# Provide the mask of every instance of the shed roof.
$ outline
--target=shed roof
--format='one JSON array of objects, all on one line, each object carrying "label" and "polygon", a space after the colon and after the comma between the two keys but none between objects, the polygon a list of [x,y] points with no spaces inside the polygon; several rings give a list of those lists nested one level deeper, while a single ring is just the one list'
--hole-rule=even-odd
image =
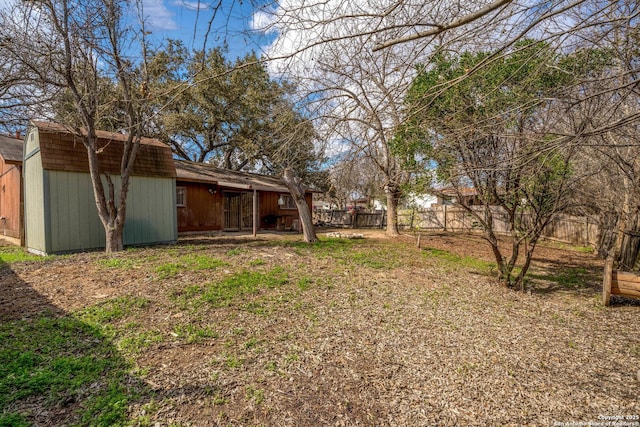
[{"label": "shed roof", "polygon": [[23,140],[8,136],[0,135],[0,155],[6,163],[18,164],[22,164],[23,148]]},{"label": "shed roof", "polygon": [[280,178],[274,176],[270,176],[252,173],[217,168],[209,164],[192,162],[181,160],[175,160],[175,164],[178,180],[185,181],[215,184],[221,187],[240,189],[247,189],[263,191],[283,192],[288,193],[289,191]]},{"label": "shed roof", "polygon": [[[39,130],[40,138],[40,146],[43,168],[49,170],[58,170],[80,172],[89,172],[89,166],[87,153],[82,141],[83,136],[61,125],[47,122],[32,121],[31,125]],[[149,138],[142,138],[132,172],[132,176],[167,177],[177,177],[170,147],[157,140]],[[101,173],[119,174],[124,145],[128,135],[113,132],[97,131],[98,143],[98,157]]]}]

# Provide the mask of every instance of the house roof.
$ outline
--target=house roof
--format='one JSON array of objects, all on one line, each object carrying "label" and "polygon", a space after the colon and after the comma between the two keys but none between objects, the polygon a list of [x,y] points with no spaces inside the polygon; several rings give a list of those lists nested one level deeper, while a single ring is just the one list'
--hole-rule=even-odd
[{"label": "house roof", "polygon": [[[46,122],[32,121],[31,126],[37,128],[40,135],[40,150],[44,169],[83,172],[89,172],[89,164],[86,150],[82,141],[83,136],[61,125]],[[142,138],[132,171],[132,176],[167,177],[176,177],[176,172],[170,147],[157,140],[149,138]],[[128,136],[124,134],[101,131],[97,131],[98,159],[101,173],[120,174],[124,143]]]},{"label": "house roof", "polygon": [[447,187],[439,190],[440,194],[451,196],[455,196],[459,195],[464,196],[474,196],[478,194],[477,189],[470,187],[463,187],[457,188],[451,187]]},{"label": "house roof", "polygon": [[0,135],[0,155],[6,163],[18,164],[22,164],[23,148],[23,140],[12,137]]},{"label": "house roof", "polygon": [[175,160],[175,164],[178,181],[185,181],[215,184],[221,187],[240,189],[247,189],[263,191],[284,192],[288,193],[289,191],[280,178],[277,177],[217,168],[205,163],[199,163],[181,160]]}]

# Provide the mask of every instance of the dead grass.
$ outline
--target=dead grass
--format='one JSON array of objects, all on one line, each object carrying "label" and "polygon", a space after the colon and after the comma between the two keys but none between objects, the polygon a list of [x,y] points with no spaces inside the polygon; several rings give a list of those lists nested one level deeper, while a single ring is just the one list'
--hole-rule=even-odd
[{"label": "dead grass", "polygon": [[[284,426],[377,425],[551,425],[557,422],[597,422],[601,416],[640,414],[639,396],[640,336],[637,331],[639,304],[621,299],[607,310],[598,304],[601,262],[586,252],[551,244],[541,247],[525,294],[500,288],[493,280],[491,258],[477,235],[430,235],[422,238],[422,250],[407,236],[391,240],[376,232],[365,232],[365,240],[324,239],[311,247],[300,242],[300,236],[218,237],[191,237],[174,246],[129,250],[110,259],[99,253],[55,257],[42,262],[24,261],[11,262],[11,282],[5,285],[3,297],[12,296],[17,317],[34,315],[45,305],[105,329],[118,352],[132,364],[131,376],[147,387],[129,408],[129,425],[280,425]],[[59,425],[63,415],[37,425]],[[41,297],[21,298],[21,289]],[[35,408],[24,413],[32,421]]]}]

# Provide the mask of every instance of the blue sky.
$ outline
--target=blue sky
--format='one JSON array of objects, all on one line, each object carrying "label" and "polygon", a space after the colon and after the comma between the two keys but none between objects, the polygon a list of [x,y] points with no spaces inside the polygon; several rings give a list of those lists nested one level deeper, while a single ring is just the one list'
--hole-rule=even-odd
[{"label": "blue sky", "polygon": [[[143,0],[144,14],[148,19],[148,25],[153,37],[157,39],[168,38],[183,40],[187,47],[195,49],[202,49],[205,42],[205,37],[209,23],[214,13],[213,5],[218,1],[208,0]],[[250,31],[250,26],[253,13],[252,0],[222,0],[222,6],[218,9],[206,42],[207,49],[227,43],[229,47],[228,58],[233,59],[253,51],[259,54],[262,46],[267,46],[271,40],[267,36]]]}]

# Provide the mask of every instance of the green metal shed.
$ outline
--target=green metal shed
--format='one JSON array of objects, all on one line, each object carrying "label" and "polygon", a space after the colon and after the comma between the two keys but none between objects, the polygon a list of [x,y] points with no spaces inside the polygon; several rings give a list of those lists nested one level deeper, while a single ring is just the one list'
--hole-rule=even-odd
[{"label": "green metal shed", "polygon": [[[25,246],[31,252],[42,254],[52,254],[105,248],[105,233],[97,212],[89,171],[87,153],[80,136],[58,124],[32,121],[25,138],[23,163]],[[123,237],[125,245],[143,245],[159,243],[171,243],[177,241],[177,224],[175,204],[176,190],[176,173],[170,148],[156,140],[143,138],[133,169],[127,199],[127,211]],[[111,175],[115,185],[119,187],[119,173],[125,135],[117,133],[98,132],[99,158],[100,171]]]}]

